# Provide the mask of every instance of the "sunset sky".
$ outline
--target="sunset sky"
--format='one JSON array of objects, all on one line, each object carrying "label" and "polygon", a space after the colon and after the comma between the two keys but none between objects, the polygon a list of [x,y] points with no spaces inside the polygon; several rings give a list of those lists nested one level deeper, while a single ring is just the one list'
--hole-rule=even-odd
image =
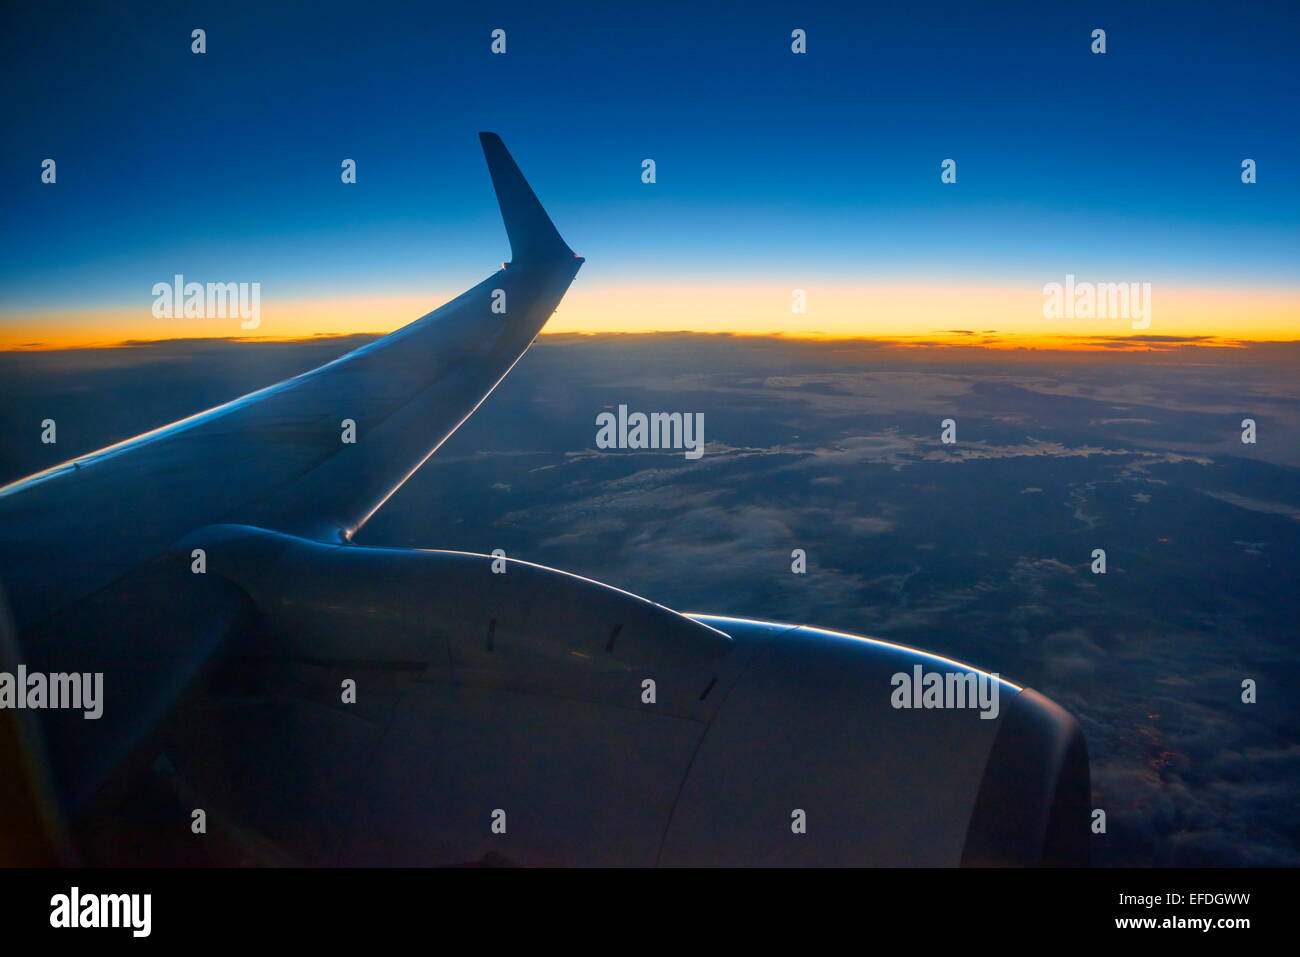
[{"label": "sunset sky", "polygon": [[[569,243],[588,261],[548,332],[684,330],[1087,347],[1097,339],[1134,335],[1221,342],[1300,339],[1300,176],[1296,176],[1299,12],[1273,5],[1223,7],[1095,5],[1088,15],[1022,6],[940,5],[925,19],[869,7],[721,3],[706,8],[654,4],[612,11],[575,5],[499,5],[483,10],[314,4],[290,12],[178,5],[145,14],[108,6],[71,16],[57,5],[9,15],[3,39],[11,86],[2,108],[10,147],[0,159],[6,225],[0,247],[0,348],[47,348],[181,337],[294,337],[392,330],[487,276],[509,254],[474,132],[500,131]],[[236,319],[155,318],[151,289],[179,273],[188,281],[260,283],[261,325],[245,331]],[[1070,276],[1081,282],[1151,283],[1151,324],[1137,333],[1127,318],[1045,318],[1043,286]],[[507,29],[507,55],[488,53],[494,27]],[[790,31],[807,30],[808,54],[790,53]],[[207,29],[207,54],[190,53],[192,28]],[[1090,53],[1092,29],[1107,29],[1107,54]],[[342,159],[358,161],[357,184],[340,183]],[[57,160],[57,184],[40,182],[42,159]],[[940,183],[940,162],[957,160],[957,183]],[[1241,183],[1242,159],[1258,162],[1258,183]],[[656,160],[657,183],[640,181],[644,158]],[[806,313],[791,312],[792,290],[806,291]],[[55,39],[68,55],[54,63],[43,51]]]}]

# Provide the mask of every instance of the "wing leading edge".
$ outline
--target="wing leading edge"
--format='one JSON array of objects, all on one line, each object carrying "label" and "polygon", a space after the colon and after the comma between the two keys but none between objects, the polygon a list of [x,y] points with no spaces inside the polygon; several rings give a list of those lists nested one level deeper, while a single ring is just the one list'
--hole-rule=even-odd
[{"label": "wing leading edge", "polygon": [[[485,132],[480,137],[513,251],[512,263],[435,311],[324,366],[219,406],[0,488],[0,579],[7,588],[20,631],[137,567],[195,528],[218,522],[246,523],[322,540],[347,540],[476,409],[520,358],[561,301],[583,261],[569,250],[498,136]],[[355,443],[344,442],[344,420],[354,423]]]}]

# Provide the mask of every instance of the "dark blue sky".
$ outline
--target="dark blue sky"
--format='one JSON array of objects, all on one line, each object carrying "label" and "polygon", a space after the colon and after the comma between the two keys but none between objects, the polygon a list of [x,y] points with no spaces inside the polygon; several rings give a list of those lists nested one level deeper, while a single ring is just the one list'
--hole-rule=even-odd
[{"label": "dark blue sky", "polygon": [[[478,280],[507,253],[474,132],[501,132],[574,248],[590,258],[584,278],[608,283],[758,278],[786,267],[845,282],[940,276],[1030,282],[1098,269],[1130,278],[1243,286],[1300,286],[1300,137],[1298,133],[1300,12],[1295,4],[664,4],[288,4],[136,4],[98,2],[5,12],[4,233],[0,272],[5,311],[128,302],[172,271],[258,278],[290,298],[406,290]],[[1241,158],[1258,160],[1260,183],[1245,188],[1238,179]],[[45,156],[60,163],[56,190],[38,182]],[[508,30],[508,55],[488,54],[490,29]],[[658,161],[658,184],[645,187],[638,178],[643,157]],[[341,158],[359,161],[357,186],[339,184]],[[939,162],[958,160],[958,186],[940,186]],[[792,28],[808,30],[809,54],[789,53]],[[208,54],[190,54],[190,29],[207,29]],[[1107,29],[1109,53],[1089,53],[1092,28]]]}]

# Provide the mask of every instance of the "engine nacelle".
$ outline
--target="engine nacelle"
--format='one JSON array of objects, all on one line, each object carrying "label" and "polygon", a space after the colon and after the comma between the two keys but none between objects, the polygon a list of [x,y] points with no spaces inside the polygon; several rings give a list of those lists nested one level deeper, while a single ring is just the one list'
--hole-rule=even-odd
[{"label": "engine nacelle", "polygon": [[206,550],[208,574],[223,576],[248,595],[255,623],[227,652],[225,669],[159,735],[172,785],[228,824],[229,842],[244,841],[236,859],[267,858],[277,863],[395,865],[1018,865],[1087,863],[1089,789],[1087,753],[1075,720],[1045,697],[960,663],[891,643],[799,626],[706,616],[685,616],[608,586],[523,562],[462,553],[328,545],[241,526],[213,526],[182,544]]}]

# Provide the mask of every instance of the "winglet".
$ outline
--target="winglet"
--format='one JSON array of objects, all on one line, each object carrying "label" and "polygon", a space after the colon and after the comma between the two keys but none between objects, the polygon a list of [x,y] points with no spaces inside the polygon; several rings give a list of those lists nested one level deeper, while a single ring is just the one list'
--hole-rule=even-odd
[{"label": "winglet", "polygon": [[512,251],[512,259],[517,262],[533,262],[575,257],[574,253],[561,237],[499,136],[489,132],[480,132],[479,136],[499,203]]}]

